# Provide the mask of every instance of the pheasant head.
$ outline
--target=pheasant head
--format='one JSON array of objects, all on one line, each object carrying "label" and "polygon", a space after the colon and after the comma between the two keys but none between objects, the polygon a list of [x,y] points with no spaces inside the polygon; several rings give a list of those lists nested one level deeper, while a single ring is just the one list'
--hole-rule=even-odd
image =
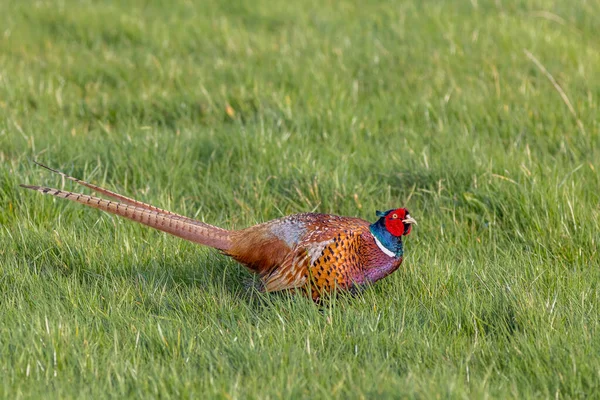
[{"label": "pheasant head", "polygon": [[403,252],[402,237],[408,235],[411,231],[413,224],[416,224],[416,220],[410,216],[409,211],[405,208],[399,208],[382,212],[377,210],[376,214],[379,218],[376,222],[370,225],[370,230],[375,239],[377,245],[385,254],[397,258],[402,257]]}]

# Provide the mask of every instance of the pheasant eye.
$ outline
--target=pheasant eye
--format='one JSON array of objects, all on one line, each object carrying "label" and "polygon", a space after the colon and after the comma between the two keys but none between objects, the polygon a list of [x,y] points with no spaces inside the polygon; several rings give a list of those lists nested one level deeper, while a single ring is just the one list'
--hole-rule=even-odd
[{"label": "pheasant eye", "polygon": [[393,219],[397,219],[398,217],[398,215],[397,214],[393,214],[392,217]]}]

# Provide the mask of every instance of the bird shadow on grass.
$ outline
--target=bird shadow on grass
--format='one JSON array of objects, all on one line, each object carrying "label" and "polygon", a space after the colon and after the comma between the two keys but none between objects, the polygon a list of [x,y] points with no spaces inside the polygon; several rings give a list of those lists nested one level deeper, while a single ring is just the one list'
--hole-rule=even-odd
[{"label": "bird shadow on grass", "polygon": [[[217,255],[211,255],[194,266],[187,262],[183,267],[167,257],[156,258],[151,262],[132,269],[111,271],[109,278],[113,278],[118,281],[128,281],[137,286],[145,293],[154,293],[162,291],[174,294],[176,298],[185,298],[189,296],[190,304],[186,300],[166,305],[169,309],[178,308],[186,309],[191,304],[197,304],[200,297],[202,302],[208,301],[216,306],[221,303],[226,309],[228,304],[239,304],[242,308],[250,311],[255,315],[270,314],[273,309],[282,307],[286,309],[291,307],[313,305],[323,316],[327,310],[341,303],[345,303],[357,297],[361,291],[333,293],[315,302],[305,293],[303,289],[272,292],[264,292],[262,284],[259,277],[249,272],[242,266],[228,260],[219,259]],[[146,306],[151,308],[151,312],[158,313],[165,304],[158,304],[154,301],[149,301]]]},{"label": "bird shadow on grass", "polygon": [[183,295],[197,289],[213,295],[226,296],[241,301],[251,300],[260,294],[253,286],[253,276],[240,266],[216,254],[205,255],[181,253],[172,256],[165,252],[150,251],[142,246],[132,250],[132,254],[116,254],[112,248],[90,250],[73,239],[60,238],[55,235],[40,234],[35,232],[27,232],[22,240],[14,240],[5,251],[15,255],[16,262],[29,270],[31,274],[41,276],[47,281],[62,281],[66,278],[71,281],[78,282],[79,290],[106,290],[111,291],[119,288],[127,290],[132,288],[141,293],[157,293],[161,291]]},{"label": "bird shadow on grass", "polygon": [[300,302],[312,302],[306,296],[286,292],[276,293],[262,293],[260,279],[240,265],[213,251],[203,253],[181,249],[171,256],[168,250],[158,251],[142,245],[131,250],[131,254],[116,253],[118,246],[97,247],[90,250],[73,238],[59,238],[55,235],[28,231],[22,240],[13,240],[7,251],[15,255],[17,264],[29,270],[29,274],[39,276],[49,285],[68,285],[81,295],[98,293],[107,298],[116,296],[126,298],[153,314],[159,315],[170,309],[177,309],[184,313],[207,304],[236,304],[260,314],[275,303]]},{"label": "bird shadow on grass", "polygon": [[180,262],[166,255],[161,255],[129,268],[121,268],[110,271],[99,279],[113,279],[136,287],[147,298],[149,294],[163,291],[169,295],[164,297],[171,299],[163,301],[156,299],[139,302],[155,314],[164,312],[163,306],[169,309],[179,309],[183,312],[189,312],[189,307],[200,310],[208,304],[218,308],[228,309],[230,304],[238,304],[240,308],[252,311],[255,315],[261,315],[275,304],[285,304],[291,302],[312,302],[300,293],[283,292],[267,293],[262,291],[262,284],[258,276],[251,273],[242,266],[211,251],[208,256],[193,258]]}]

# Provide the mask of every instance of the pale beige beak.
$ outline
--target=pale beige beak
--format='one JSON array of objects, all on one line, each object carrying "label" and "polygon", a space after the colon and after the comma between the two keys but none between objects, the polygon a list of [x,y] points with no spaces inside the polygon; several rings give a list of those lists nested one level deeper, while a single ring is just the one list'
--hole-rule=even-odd
[{"label": "pale beige beak", "polygon": [[416,220],[409,215],[408,216],[407,214],[406,219],[402,220],[403,223],[418,225]]}]

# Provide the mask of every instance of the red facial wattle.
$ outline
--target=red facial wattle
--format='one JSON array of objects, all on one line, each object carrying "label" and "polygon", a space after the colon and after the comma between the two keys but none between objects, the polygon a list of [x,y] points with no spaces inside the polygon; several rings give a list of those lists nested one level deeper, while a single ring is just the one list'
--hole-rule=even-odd
[{"label": "red facial wattle", "polygon": [[385,217],[385,224],[386,228],[392,235],[397,236],[401,236],[410,232],[410,228],[405,232],[405,224],[402,222],[406,215],[406,209],[399,209],[391,212]]}]

